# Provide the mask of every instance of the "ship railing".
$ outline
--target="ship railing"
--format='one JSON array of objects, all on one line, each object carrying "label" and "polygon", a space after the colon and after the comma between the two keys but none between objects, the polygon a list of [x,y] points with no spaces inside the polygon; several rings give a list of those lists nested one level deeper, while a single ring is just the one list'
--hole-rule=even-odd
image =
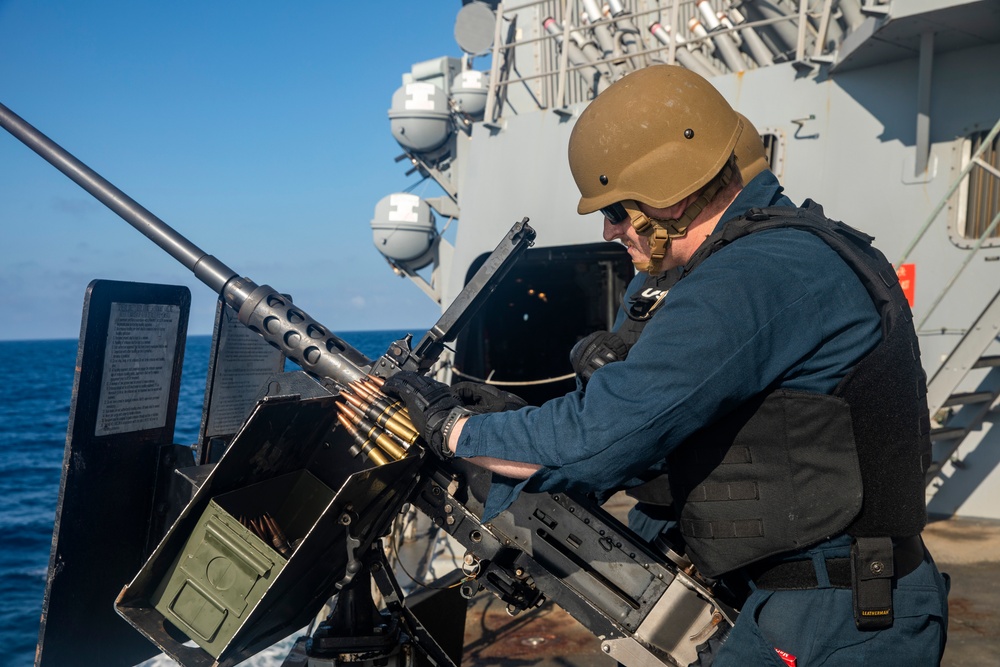
[{"label": "ship railing", "polygon": [[[593,10],[596,0],[539,0],[497,5],[489,89],[485,113],[486,124],[494,123],[508,110],[507,99],[511,86],[522,85],[537,108],[559,111],[576,103],[588,101],[611,83],[627,73],[656,62],[680,64],[710,76],[770,66],[773,62],[790,61],[799,69],[810,71],[833,60],[842,38],[868,15],[884,13],[884,5],[872,2],[862,7],[859,0],[777,0],[736,3],[726,2],[726,9],[716,13],[716,23],[707,29],[698,26],[711,19],[703,4],[716,11],[723,3],[719,0],[674,0],[667,2],[640,0],[610,3],[623,10],[613,13],[605,6],[603,18],[574,21],[573,16],[588,17],[587,4]],[[515,52],[520,49],[533,49],[532,62],[521,71],[515,66]],[[524,28],[524,21],[537,21],[538,36],[517,37],[534,31]],[[555,28],[542,28],[543,21]],[[767,16],[758,8],[767,7]],[[577,62],[570,61],[572,51]]]},{"label": "ship railing", "polygon": [[[932,459],[926,473],[927,483],[936,488],[943,484],[946,464],[963,465],[956,455],[970,433],[980,431],[1000,393],[1000,356],[994,352],[1000,325],[1000,285],[983,285],[995,292],[986,304],[961,333],[961,337],[942,361],[927,383],[927,401],[932,419],[930,435],[933,446]],[[969,187],[974,175],[982,177],[976,188],[996,206],[1000,189],[1000,172],[995,165],[1000,135],[999,119],[968,159],[941,199],[920,227],[895,264],[901,268],[962,187]],[[933,299],[916,324],[917,334],[938,333],[924,328],[937,308],[950,293],[979,251],[987,242],[996,240],[1000,214],[997,209],[988,225],[974,224],[976,234],[969,237],[975,239],[959,266]],[[984,205],[983,212],[989,216],[989,207]],[[993,163],[983,158],[988,152]]]},{"label": "ship railing", "polygon": [[[904,250],[895,266],[902,266],[952,199],[959,187],[966,183],[973,170],[979,168],[983,173],[1000,180],[1000,170],[983,160],[983,154],[992,148],[1000,132],[1000,119],[982,141],[977,150],[973,153],[941,199],[920,227],[914,237]],[[917,324],[917,331],[922,330],[932,314],[944,299],[970,264],[973,259],[986,242],[996,239],[996,231],[1000,222],[1000,209],[976,239],[963,261],[933,300]]]}]

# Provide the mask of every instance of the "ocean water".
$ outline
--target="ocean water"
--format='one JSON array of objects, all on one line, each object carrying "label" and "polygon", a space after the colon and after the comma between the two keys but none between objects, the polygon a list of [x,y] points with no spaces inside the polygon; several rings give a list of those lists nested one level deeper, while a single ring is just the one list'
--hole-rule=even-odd
[{"label": "ocean water", "polygon": [[[5,389],[0,403],[0,647],[0,664],[15,667],[32,665],[44,592],[72,390],[77,349],[76,340],[0,342],[0,385]],[[175,433],[175,443],[194,443],[198,434],[211,337],[194,335],[187,340]],[[408,332],[404,331],[340,332],[344,339],[371,359],[382,354],[391,342]]]}]

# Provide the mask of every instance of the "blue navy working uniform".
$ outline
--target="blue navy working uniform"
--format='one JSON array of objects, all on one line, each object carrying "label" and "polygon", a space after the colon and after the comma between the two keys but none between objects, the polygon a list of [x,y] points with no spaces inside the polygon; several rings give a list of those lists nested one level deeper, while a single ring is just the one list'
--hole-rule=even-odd
[{"label": "blue navy working uniform", "polygon": [[[850,370],[881,341],[880,316],[859,277],[824,240],[802,230],[784,228],[753,233],[717,251],[671,289],[624,360],[595,371],[586,388],[539,406],[507,413],[473,416],[465,423],[455,454],[461,457],[487,456],[543,466],[527,480],[510,480],[495,475],[483,520],[505,509],[520,490],[554,492],[568,490],[604,498],[613,491],[638,486],[650,470],[660,470],[671,451],[701,429],[771,389],[830,394]],[[845,533],[802,551],[783,554],[783,559],[813,559],[819,587],[801,590],[752,590],[732,631],[713,664],[784,664],[775,648],[797,657],[797,665],[936,664],[943,649],[947,622],[947,583],[926,553],[922,565],[893,583],[894,623],[888,630],[861,632],[855,626],[851,589],[829,587],[823,559],[848,557],[852,540]],[[754,208],[792,205],[771,173],[765,171],[746,185],[721,218],[720,226]],[[629,519],[632,529],[650,541],[665,528],[667,520],[639,504]]]}]

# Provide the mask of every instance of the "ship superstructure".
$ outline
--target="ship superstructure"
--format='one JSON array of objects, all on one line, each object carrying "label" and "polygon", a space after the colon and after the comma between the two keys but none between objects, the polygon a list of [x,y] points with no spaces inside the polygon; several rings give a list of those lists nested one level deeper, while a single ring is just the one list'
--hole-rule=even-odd
[{"label": "ship superstructure", "polygon": [[[507,385],[536,403],[573,387],[567,351],[584,334],[610,326],[632,267],[622,249],[602,242],[600,214],[579,217],[574,210],[578,196],[565,159],[569,135],[583,107],[612,82],[652,63],[676,63],[705,75],[761,132],[772,168],[794,201],[813,198],[833,217],[868,232],[896,267],[913,307],[930,388],[935,450],[927,494],[932,514],[999,518],[998,435],[989,429],[1000,383],[996,338],[1000,321],[1000,152],[1000,74],[989,64],[1000,60],[1000,7],[995,2],[896,0],[892,2],[725,0],[598,2],[591,0],[514,2],[464,4],[456,20],[455,36],[467,56],[415,63],[395,95],[388,117],[411,168],[440,185],[443,195],[425,200],[404,192],[383,200],[375,214],[376,243],[397,271],[409,275],[435,300],[448,305],[509,223],[527,214],[539,237],[490,311],[476,320],[459,340],[449,372]],[[408,232],[416,239],[421,255],[393,254],[384,239]],[[442,219],[459,220],[452,244],[435,233],[432,210]],[[399,225],[399,212],[421,214],[422,227]]]}]

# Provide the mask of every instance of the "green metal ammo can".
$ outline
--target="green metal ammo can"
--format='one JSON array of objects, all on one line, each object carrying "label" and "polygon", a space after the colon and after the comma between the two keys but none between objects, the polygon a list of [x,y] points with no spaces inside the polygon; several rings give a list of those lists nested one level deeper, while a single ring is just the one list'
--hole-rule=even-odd
[{"label": "green metal ammo can", "polygon": [[302,470],[268,480],[212,498],[168,573],[157,588],[152,598],[156,610],[214,658],[220,655],[286,564],[287,558],[242,523],[240,519],[268,515],[278,524],[290,545],[296,544],[308,533],[334,496],[333,492],[309,472]]}]

